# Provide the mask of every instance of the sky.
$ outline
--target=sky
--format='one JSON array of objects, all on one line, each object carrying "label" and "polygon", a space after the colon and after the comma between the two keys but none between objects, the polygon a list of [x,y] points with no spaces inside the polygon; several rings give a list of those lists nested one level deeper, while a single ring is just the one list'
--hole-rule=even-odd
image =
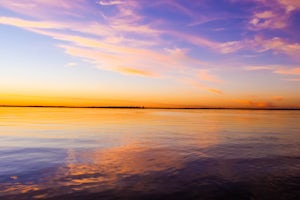
[{"label": "sky", "polygon": [[82,106],[134,106],[157,107],[211,107],[234,108],[300,108],[300,0],[135,0],[0,0],[0,105]]}]

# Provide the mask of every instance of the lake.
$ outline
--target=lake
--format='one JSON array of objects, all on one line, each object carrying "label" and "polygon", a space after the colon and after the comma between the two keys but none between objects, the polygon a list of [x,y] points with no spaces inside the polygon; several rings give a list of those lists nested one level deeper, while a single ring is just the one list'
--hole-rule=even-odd
[{"label": "lake", "polygon": [[67,108],[0,107],[0,199],[6,200],[41,199],[82,199],[86,200],[93,199],[300,199],[300,110],[268,110],[182,109],[123,109]]}]

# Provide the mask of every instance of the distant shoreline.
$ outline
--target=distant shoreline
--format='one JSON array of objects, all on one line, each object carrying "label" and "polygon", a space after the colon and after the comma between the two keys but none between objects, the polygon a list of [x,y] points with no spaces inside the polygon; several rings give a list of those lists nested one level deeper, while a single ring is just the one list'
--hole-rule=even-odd
[{"label": "distant shoreline", "polygon": [[300,108],[245,108],[241,107],[233,108],[213,107],[154,107],[134,106],[49,106],[29,105],[25,106],[15,105],[0,105],[0,107],[15,107],[34,108],[83,108],[108,109],[178,109],[183,110],[187,109],[192,110],[236,110],[300,110]]}]

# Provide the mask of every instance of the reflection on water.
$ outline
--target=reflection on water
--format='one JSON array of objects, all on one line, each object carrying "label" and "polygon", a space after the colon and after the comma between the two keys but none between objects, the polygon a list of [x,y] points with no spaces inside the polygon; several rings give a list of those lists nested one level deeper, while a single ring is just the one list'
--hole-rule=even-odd
[{"label": "reflection on water", "polygon": [[204,110],[120,109],[27,108],[0,108],[0,199],[147,199],[300,199],[300,111]]}]

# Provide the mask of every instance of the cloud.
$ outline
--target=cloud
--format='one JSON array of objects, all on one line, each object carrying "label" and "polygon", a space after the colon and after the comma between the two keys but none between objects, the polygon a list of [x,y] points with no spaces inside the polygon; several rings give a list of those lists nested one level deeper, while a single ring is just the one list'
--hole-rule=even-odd
[{"label": "cloud", "polygon": [[40,19],[61,19],[61,17],[68,18],[66,19],[82,18],[83,14],[90,15],[94,13],[94,8],[91,12],[91,7],[88,6],[88,2],[84,0],[75,0],[71,1],[67,0],[42,0],[44,1],[38,0],[16,0],[14,1],[0,0],[0,6],[20,14],[27,16],[36,17]]},{"label": "cloud", "polygon": [[290,42],[284,39],[278,37],[274,37],[270,39],[258,35],[251,39],[248,38],[238,41],[217,42],[209,40],[205,38],[192,35],[188,34],[172,32],[168,32],[168,34],[175,36],[186,42],[188,42],[191,44],[203,47],[207,47],[212,50],[219,53],[224,54],[230,54],[235,53],[242,50],[251,50],[257,53],[261,53],[265,52],[269,50],[275,53],[279,53],[283,54],[297,58],[300,53],[300,44],[296,42]]},{"label": "cloud", "polygon": [[300,53],[300,44],[296,42],[291,42],[286,39],[281,38],[277,37],[269,38],[264,38],[263,36],[257,35],[252,38],[246,38],[242,40],[238,41],[217,42],[207,39],[203,37],[193,35],[180,32],[168,31],[166,34],[173,36],[185,42],[201,47],[206,47],[210,49],[215,52],[222,54],[230,54],[235,53],[242,50],[254,51],[256,53],[262,53],[267,51],[271,51],[276,54],[284,54],[292,57],[297,58]]},{"label": "cloud", "polygon": [[103,6],[107,6],[116,5],[122,4],[125,2],[116,0],[112,1],[113,0],[109,1],[99,1],[98,4]]},{"label": "cloud", "polygon": [[[281,75],[280,76],[280,80],[282,80],[296,82],[300,81],[300,78],[294,78],[296,76],[300,76],[300,67],[289,66],[277,65],[273,65],[271,66],[268,65],[264,66],[247,66],[243,68],[248,71],[252,71],[267,70],[275,74]],[[286,77],[290,77],[293,76],[293,78],[286,78]],[[283,77],[285,78],[282,78]]]},{"label": "cloud", "polygon": [[69,67],[74,67],[78,65],[77,63],[71,62],[69,63],[67,63],[66,66]]},{"label": "cloud", "polygon": [[208,88],[208,91],[213,93],[221,95],[219,94],[223,94],[224,93],[220,90],[212,88]]},{"label": "cloud", "polygon": [[223,81],[219,79],[216,75],[212,74],[211,73],[208,69],[200,69],[202,70],[198,70],[198,76],[201,80],[209,82],[219,83]]},{"label": "cloud", "polygon": [[[84,61],[89,63],[100,69],[112,71],[124,74],[151,77],[169,78],[178,79],[177,76],[188,76],[192,80],[201,79],[208,82],[219,83],[220,79],[216,76],[210,73],[205,67],[211,66],[211,64],[189,56],[189,48],[170,47],[160,48],[165,45],[158,39],[162,36],[169,35],[181,38],[197,45],[211,48],[214,50],[227,53],[235,51],[230,49],[236,49],[237,42],[222,44],[201,37],[188,34],[183,34],[177,31],[166,31],[153,28],[148,24],[142,22],[143,17],[139,15],[137,11],[138,7],[134,2],[124,3],[120,1],[99,1],[103,6],[114,5],[118,11],[115,15],[111,16],[104,15],[105,23],[101,23],[94,21],[77,20],[69,21],[60,20],[50,17],[51,21],[44,20],[45,16],[36,15],[37,20],[28,20],[17,18],[1,18],[0,23],[18,27],[43,35],[53,38],[58,42],[57,46],[65,51],[66,54],[80,58]],[[213,88],[197,83],[197,87],[215,94],[223,94],[221,90]],[[26,14],[28,8],[24,8],[23,12],[13,4],[9,4],[9,7]],[[41,5],[34,1],[34,6],[44,8],[48,2],[44,2]],[[193,76],[194,71],[200,67],[203,69],[198,72],[198,76]],[[65,6],[66,11],[73,7],[73,5]],[[148,47],[160,47],[153,50]],[[69,63],[68,66],[75,66],[75,64]],[[52,10],[47,13],[47,15],[51,15]],[[65,31],[72,30],[72,32]]]},{"label": "cloud", "polygon": [[300,67],[296,68],[288,69],[282,69],[284,68],[276,70],[275,69],[274,73],[285,75],[300,75]]},{"label": "cloud", "polygon": [[[105,17],[106,22],[74,20],[70,21],[57,20],[47,15],[55,15],[55,11],[52,10],[46,13],[47,16],[36,16],[40,20],[27,20],[9,17],[1,17],[0,23],[20,27],[32,31],[37,32],[41,29],[50,29],[63,31],[68,30],[76,31],[77,34],[86,34],[105,37],[101,41],[120,43],[128,45],[128,44],[142,47],[146,44],[153,46],[158,46],[163,45],[164,42],[160,38],[164,36],[171,36],[186,43],[211,49],[213,51],[223,54],[228,54],[237,52],[244,49],[255,49],[260,52],[270,50],[291,55],[295,55],[299,53],[300,45],[297,43],[289,43],[280,38],[264,39],[261,37],[257,37],[253,40],[246,39],[239,41],[216,42],[200,36],[175,30],[161,29],[154,28],[148,23],[143,22],[143,17],[137,11],[139,7],[136,2],[123,2],[119,4],[122,1],[101,1],[102,3],[115,4],[118,10],[115,15]],[[48,6],[55,7],[55,3],[46,1],[42,3],[32,0],[33,1],[25,0],[31,2],[33,7],[37,8],[41,7],[43,9]],[[27,13],[27,8],[10,3],[6,3],[4,6],[22,13]],[[70,12],[72,8],[77,7],[80,1],[76,1],[75,5],[71,4],[64,0],[63,2],[66,15]],[[264,11],[255,15],[259,17],[269,18],[273,15],[272,12]],[[86,10],[90,7],[86,6],[83,10],[83,13],[89,13],[94,10]],[[44,20],[44,18],[51,19],[51,21]],[[81,29],[84,25],[85,29]]]},{"label": "cloud", "polygon": [[283,6],[284,6],[286,11],[289,12],[296,10],[299,10],[300,8],[300,2],[297,0],[278,0],[279,3]]},{"label": "cloud", "polygon": [[241,105],[246,108],[275,108],[276,106],[275,107],[274,103],[267,101],[256,101],[250,100],[241,99],[237,100],[234,100]]},{"label": "cloud", "polygon": [[197,17],[196,13],[191,11],[191,9],[189,9],[184,6],[186,4],[181,4],[173,0],[164,0],[166,1],[161,1],[161,4],[166,4],[170,6],[174,9],[183,14],[193,19]]},{"label": "cloud", "polygon": [[125,67],[119,67],[119,70],[118,71],[126,74],[130,74],[144,76],[150,76],[155,77],[158,76],[154,74],[154,73],[138,69],[131,68]]},{"label": "cloud", "polygon": [[[278,75],[280,75],[280,80],[295,82],[296,82],[300,81],[300,78],[293,78],[296,76],[300,76],[300,67],[288,66],[283,66],[277,65],[271,66],[265,65],[267,66],[247,66],[243,68],[248,71],[253,71],[266,70]],[[291,78],[286,78],[288,77],[293,77]]]},{"label": "cloud", "polygon": [[[175,78],[176,74],[185,74],[194,68],[206,64],[196,59],[192,58],[187,55],[185,50],[176,48],[177,49],[165,49],[164,51],[158,52],[145,49],[125,47],[118,45],[107,44],[99,41],[87,38],[70,36],[61,34],[53,34],[52,36],[57,39],[70,42],[72,44],[66,45],[59,45],[60,48],[64,49],[67,54],[81,58],[102,69],[115,71],[122,73],[139,75],[143,76],[160,77],[171,77]],[[131,66],[129,67],[121,67],[119,66]]]},{"label": "cloud", "polygon": [[265,65],[267,66],[247,66],[243,68],[246,70],[251,71],[266,70],[275,70],[273,69],[277,67],[271,66]]},{"label": "cloud", "polygon": [[151,28],[147,25],[137,25],[133,26],[133,25],[124,24],[121,22],[116,22],[115,20],[114,24],[111,25],[112,28],[118,31],[124,32],[144,34],[148,35],[157,36],[160,32],[161,31],[157,30]]},{"label": "cloud", "polygon": [[215,49],[219,50],[221,53],[226,54],[235,52],[242,49],[246,47],[246,46],[244,41],[230,41],[222,43],[221,43],[216,46]]},{"label": "cloud", "polygon": [[26,20],[21,19],[17,18],[7,17],[0,17],[0,24],[11,25],[16,26],[22,28],[28,29],[32,28],[39,29],[56,29],[54,28],[60,29],[64,27],[63,25],[51,22],[47,22],[43,21],[44,22]]},{"label": "cloud", "polygon": [[[110,27],[104,26],[97,23],[90,22],[86,23],[75,22],[53,21],[47,21],[41,20],[43,21],[31,20],[26,20],[18,18],[10,17],[0,17],[0,24],[2,24],[19,27],[36,33],[44,35],[51,36],[51,34],[54,34],[59,31],[71,30],[76,32],[77,35],[81,34],[85,34],[97,36],[108,36],[113,32]],[[85,28],[83,29],[82,27],[84,24]],[[44,31],[47,30],[48,32]]]},{"label": "cloud", "polygon": [[[106,1],[102,0],[97,3],[103,6],[92,6],[84,0],[66,1],[51,0],[40,1],[36,0],[12,1],[2,1],[4,7],[20,14],[24,18],[8,17],[0,17],[0,23],[17,27],[56,39],[58,47],[64,50],[66,54],[80,58],[100,69],[113,71],[124,74],[128,74],[141,76],[177,78],[179,76],[212,83],[221,83],[222,79],[211,73],[211,67],[217,66],[212,62],[205,62],[197,57],[200,53],[196,55],[191,49],[200,47],[218,54],[235,54],[242,50],[251,50],[260,53],[271,51],[296,57],[300,54],[300,44],[276,37],[270,39],[259,36],[252,39],[246,38],[242,40],[230,40],[222,42],[215,41],[189,31],[182,31],[183,27],[174,29],[161,19],[161,24],[167,27],[158,26],[140,11],[143,6],[143,1],[124,1],[114,0]],[[188,16],[193,20],[196,15],[189,15],[189,7],[174,1],[166,1],[161,4],[171,5],[177,10]],[[245,70],[272,70],[278,74],[286,74],[292,72],[286,71],[277,66],[250,66]],[[272,20],[278,16],[274,10],[254,12],[254,17],[265,20]],[[208,91],[221,94],[220,90],[206,86],[202,88]],[[114,5],[112,13],[108,5]],[[78,12],[79,16],[71,17]],[[165,40],[167,36],[171,40]],[[92,17],[95,13],[97,18]],[[175,41],[178,46],[174,45]],[[103,8],[98,10],[95,8]]]},{"label": "cloud", "polygon": [[211,93],[220,95],[224,94],[224,92],[218,89],[209,87],[210,86],[205,85],[202,83],[201,83],[195,79],[193,78],[185,78],[178,80],[188,85],[190,85],[196,88],[198,88],[202,90],[204,90]]},{"label": "cloud", "polygon": [[257,36],[256,36],[254,40],[250,43],[252,43],[251,45],[256,48],[258,52],[264,52],[270,50],[271,50],[276,53],[280,53],[284,54],[297,58],[300,53],[300,44],[296,42],[292,43],[288,42],[288,41],[278,37],[274,37],[271,39],[264,39],[263,37]]},{"label": "cloud", "polygon": [[253,17],[250,21],[251,29],[257,30],[262,29],[281,29],[287,26],[287,17],[286,15],[281,13],[277,13],[273,11],[269,10],[265,11],[255,13]]},{"label": "cloud", "polygon": [[[44,21],[40,22],[20,19],[16,18],[0,17],[0,23],[19,27],[33,32],[51,37],[63,43],[67,42],[68,44],[59,44],[58,47],[65,49],[67,54],[74,56],[79,57],[85,60],[88,60],[92,63],[103,69],[116,71],[122,73],[132,74],[145,76],[147,75],[152,76],[157,73],[149,72],[149,68],[151,68],[150,63],[153,63],[154,66],[159,66],[161,61],[167,61],[165,65],[166,67],[168,62],[178,61],[175,54],[173,56],[171,53],[167,54],[164,52],[161,54],[146,48],[151,43],[138,40],[117,39],[111,40],[112,36],[110,34],[106,39],[106,31],[100,30],[100,35],[105,37],[101,40],[93,38],[95,37],[83,36],[78,36],[82,33],[98,35],[98,32],[92,32],[97,29],[89,29],[89,24],[87,24],[85,29],[79,29],[79,24],[64,24],[64,22],[50,22]],[[61,31],[67,28],[77,32],[71,34]],[[189,60],[188,56],[184,56],[182,55],[180,63],[182,64],[185,60]],[[121,68],[116,66],[122,66],[124,65],[134,66],[131,68]],[[110,33],[119,33],[114,28]],[[141,65],[145,60],[149,59],[143,66]],[[173,68],[180,65],[181,64],[175,64]],[[147,69],[143,69],[145,65]]]},{"label": "cloud", "polygon": [[253,39],[248,38],[238,41],[216,42],[205,38],[183,33],[174,32],[174,31],[172,32],[168,32],[169,35],[175,36],[183,41],[188,42],[188,43],[202,47],[207,47],[213,51],[222,54],[232,54],[244,50],[252,51],[256,53],[262,53],[267,51],[271,51],[276,54],[284,54],[293,57],[297,59],[300,52],[300,44],[296,42],[290,42],[284,39],[278,37],[274,37],[270,39],[269,38],[265,38],[257,34]]},{"label": "cloud", "polygon": [[300,5],[299,1],[295,0],[256,0],[261,9],[259,11],[255,11],[249,21],[250,29],[260,31],[258,30],[265,29],[283,29],[289,26],[290,17],[293,11],[299,10],[300,9]]},{"label": "cloud", "polygon": [[247,45],[245,41],[237,41],[219,42],[213,41],[206,38],[202,37],[198,35],[197,36],[190,34],[180,32],[172,31],[167,31],[163,33],[173,36],[174,36],[178,39],[191,44],[202,47],[207,47],[212,50],[216,52],[218,52],[222,54],[226,54],[233,53],[246,47],[247,47]]},{"label": "cloud", "polygon": [[273,99],[277,101],[282,101],[284,98],[285,97],[279,96],[274,96]]}]

